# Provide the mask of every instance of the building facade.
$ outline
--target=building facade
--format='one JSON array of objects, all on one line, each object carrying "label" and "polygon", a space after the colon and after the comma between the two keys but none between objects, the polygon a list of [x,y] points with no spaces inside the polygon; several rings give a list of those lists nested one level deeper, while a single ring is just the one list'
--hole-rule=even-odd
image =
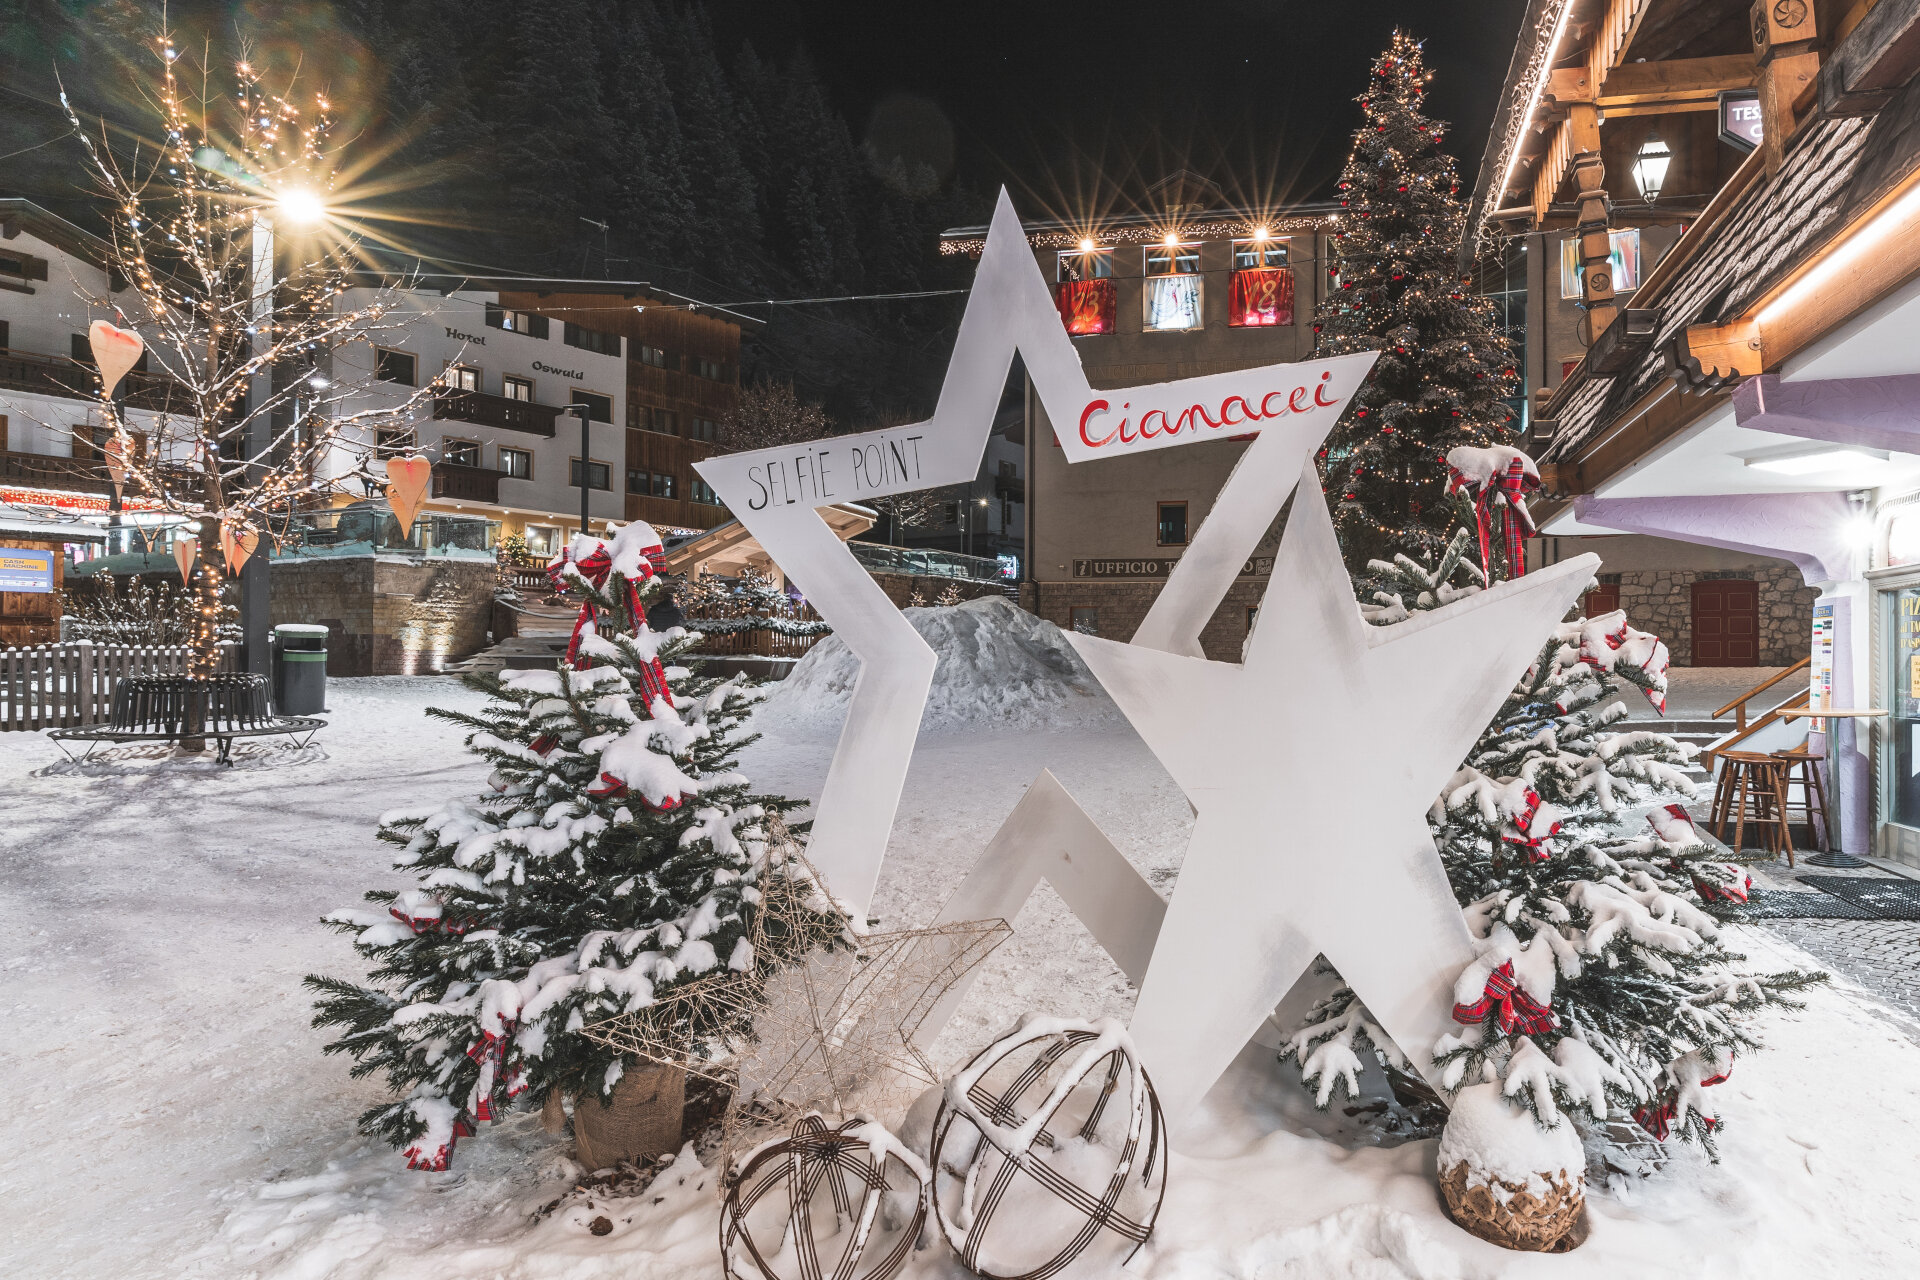
[{"label": "building facade", "polygon": [[[1093,388],[1099,389],[1192,377],[1307,358],[1313,350],[1312,313],[1323,295],[1325,247],[1338,207],[1322,205],[1267,211],[1228,207],[1210,183],[1178,173],[1153,191],[1155,212],[1089,222],[1082,226],[1044,219],[1023,224]],[[1124,640],[1131,637],[1246,447],[1245,441],[1226,440],[1069,466],[1045,412],[1029,385],[1023,415],[1025,550],[1020,589],[1022,605],[1057,625]],[[1262,547],[1201,634],[1208,657],[1237,660],[1271,569],[1276,533]],[[985,228],[959,228],[943,234],[942,252],[978,254]]]},{"label": "building facade", "polygon": [[[1697,665],[1709,648],[1740,661],[1808,657],[1793,698],[1833,715],[1764,714],[1719,741],[1718,747],[1772,752],[1805,744],[1829,772],[1830,834],[1840,850],[1920,863],[1920,527],[1920,358],[1912,340],[1920,298],[1920,5],[1902,0],[1753,4],[1708,0],[1536,0],[1530,5],[1475,199],[1469,253],[1517,225],[1528,237],[1577,238],[1584,345],[1540,403],[1534,427],[1549,499],[1535,504],[1543,555],[1599,550],[1623,597],[1635,574],[1669,572],[1668,595],[1687,592],[1692,630],[1678,635]],[[1639,271],[1630,294],[1615,286],[1628,274],[1610,254],[1656,119],[1668,137],[1729,149],[1701,162],[1683,230]],[[1689,578],[1661,565],[1633,565],[1632,551],[1653,541],[1690,547]],[[1790,565],[1799,587],[1772,565]]]}]

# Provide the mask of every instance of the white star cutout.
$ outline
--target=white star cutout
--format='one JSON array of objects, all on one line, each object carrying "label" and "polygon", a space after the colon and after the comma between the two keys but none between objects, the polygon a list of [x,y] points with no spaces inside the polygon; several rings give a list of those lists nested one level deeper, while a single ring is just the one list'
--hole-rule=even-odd
[{"label": "white star cutout", "polygon": [[1259,432],[1144,626],[1160,645],[1175,651],[1198,653],[1198,635],[1286,495],[1273,496],[1272,476],[1290,479],[1326,434],[1376,358],[1370,353],[1103,391],[1093,390],[1005,191],[999,198],[935,413],[922,423],[703,460],[694,467],[863,664],[816,812],[807,854],[834,893],[858,912],[872,900],[936,663],[935,655],[820,517],[817,508],[974,480],[1013,356],[1018,350],[1070,463]]},{"label": "white star cutout", "polygon": [[1415,1066],[1430,1074],[1432,1047],[1451,1026],[1452,985],[1474,950],[1425,822],[1425,813],[1558,621],[1588,584],[1599,558],[1585,554],[1391,627],[1372,627],[1359,616],[1316,475],[1306,468],[1243,667],[1075,634],[1069,638],[1197,810],[1190,844],[1139,994],[1131,1029],[1171,1120],[1191,1110],[1319,953],[1325,954]]}]

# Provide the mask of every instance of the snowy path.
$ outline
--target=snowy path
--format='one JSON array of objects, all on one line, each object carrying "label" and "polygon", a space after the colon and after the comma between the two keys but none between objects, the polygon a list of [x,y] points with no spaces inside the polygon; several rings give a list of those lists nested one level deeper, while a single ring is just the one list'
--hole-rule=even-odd
[{"label": "snowy path", "polygon": [[[389,1150],[357,1139],[352,1120],[380,1091],[320,1054],[299,980],[308,971],[350,972],[352,953],[315,918],[392,878],[372,827],[382,808],[480,784],[452,729],[422,719],[422,706],[472,697],[447,680],[376,679],[334,684],[332,727],[309,757],[208,775],[163,765],[49,772],[58,753],[37,734],[1,735],[0,964],[9,980],[0,1002],[15,1055],[0,1149],[0,1276],[37,1280],[168,1277],[712,1277],[715,1203],[699,1169],[678,1169],[653,1196],[617,1204],[614,1234],[592,1237],[578,1208],[528,1225],[570,1169],[563,1145],[520,1116],[462,1144],[450,1175],[407,1174]],[[1352,1150],[1314,1135],[1329,1130],[1259,1052],[1249,1052],[1177,1154],[1160,1232],[1136,1273],[1151,1280],[1574,1275],[1867,1276],[1910,1274],[1920,1260],[1920,1220],[1906,1193],[1920,1171],[1920,1049],[1861,994],[1817,991],[1807,1012],[1773,1020],[1773,1052],[1742,1061],[1722,1100],[1731,1122],[1718,1168],[1683,1151],[1661,1178],[1620,1198],[1592,1197],[1593,1239],[1567,1258],[1520,1257],[1480,1245],[1443,1220],[1428,1177],[1433,1144]],[[1037,771],[1050,766],[1156,882],[1170,883],[1189,822],[1185,802],[1129,730],[929,734],[916,756],[876,911],[892,925],[927,919]],[[1055,899],[1032,903],[940,1046],[950,1058],[978,1045],[1002,1011],[1127,1012],[1125,983]],[[829,740],[782,737],[755,747],[746,770],[764,787],[804,796],[819,786]],[[961,1276],[958,1267],[934,1252],[917,1258],[910,1276]],[[1744,942],[1781,965],[1796,953],[1768,934]]]}]

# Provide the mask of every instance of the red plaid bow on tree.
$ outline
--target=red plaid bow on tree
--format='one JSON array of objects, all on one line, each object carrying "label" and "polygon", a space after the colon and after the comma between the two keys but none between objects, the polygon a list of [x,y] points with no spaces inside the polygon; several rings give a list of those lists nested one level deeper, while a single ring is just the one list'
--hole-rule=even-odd
[{"label": "red plaid bow on tree", "polygon": [[[1678,1117],[1678,1105],[1679,1091],[1677,1086],[1669,1086],[1658,1101],[1643,1104],[1633,1112],[1635,1120],[1657,1140],[1664,1141],[1669,1137],[1672,1126]],[[1730,1075],[1730,1067],[1725,1071],[1700,1081],[1700,1086],[1704,1088],[1724,1082]],[[1718,1118],[1701,1115],[1701,1122],[1710,1131],[1718,1125]]]},{"label": "red plaid bow on tree", "polygon": [[1500,507],[1502,545],[1512,578],[1525,575],[1525,540],[1536,531],[1524,498],[1541,487],[1541,479],[1529,470],[1529,459],[1513,450],[1502,450],[1508,459],[1484,479],[1462,469],[1455,460],[1466,461],[1459,455],[1484,451],[1455,450],[1447,459],[1449,477],[1446,491],[1449,496],[1465,491],[1473,501],[1482,566],[1490,585],[1494,576],[1491,561],[1493,507]]},{"label": "red plaid bow on tree", "polygon": [[1534,830],[1542,805],[1541,797],[1531,789],[1525,791],[1525,807],[1510,818],[1510,828],[1502,830],[1501,838],[1504,843],[1523,848],[1530,862],[1547,861],[1555,851],[1546,841],[1561,830],[1562,822],[1556,818],[1547,822],[1545,830]]},{"label": "red plaid bow on tree", "polygon": [[455,1119],[447,1142],[428,1152],[417,1142],[402,1153],[407,1158],[409,1170],[445,1172],[450,1166],[451,1155],[455,1145],[460,1138],[473,1136],[476,1131],[464,1115]]},{"label": "red plaid bow on tree", "polygon": [[[591,553],[574,562],[570,549],[563,549],[559,557],[548,565],[546,571],[557,592],[566,590],[567,567],[570,562],[580,575],[597,590],[604,588],[612,569],[612,557],[605,542],[599,542]],[[639,576],[624,578],[629,616],[636,633],[646,620],[639,599],[638,585],[652,578],[659,570],[664,558],[663,548],[657,543],[644,549]],[[639,673],[644,704],[650,708],[655,699],[663,699],[672,707],[673,700],[662,662],[656,657],[640,664]],[[590,622],[598,627],[599,611],[591,599],[583,602],[575,623],[565,658],[577,670],[588,665],[577,657],[583,632]],[[539,743],[548,739],[544,736],[533,745],[536,752],[542,754]]]},{"label": "red plaid bow on tree", "polygon": [[[467,1057],[480,1064],[480,1074],[473,1091],[469,1109],[477,1121],[495,1121],[493,1096],[496,1082],[505,1070],[505,1058],[512,1033],[512,1022],[502,1020],[500,1032],[483,1031],[481,1040],[469,1048]],[[516,1097],[528,1087],[517,1066],[506,1074],[506,1092],[509,1100]]]},{"label": "red plaid bow on tree", "polygon": [[1488,976],[1483,993],[1472,1005],[1455,1003],[1453,1018],[1463,1024],[1482,1024],[1497,1008],[1496,1021],[1502,1034],[1538,1034],[1555,1028],[1556,1019],[1548,1006],[1538,1003],[1519,985],[1515,976],[1513,963],[1509,960],[1498,967]]}]

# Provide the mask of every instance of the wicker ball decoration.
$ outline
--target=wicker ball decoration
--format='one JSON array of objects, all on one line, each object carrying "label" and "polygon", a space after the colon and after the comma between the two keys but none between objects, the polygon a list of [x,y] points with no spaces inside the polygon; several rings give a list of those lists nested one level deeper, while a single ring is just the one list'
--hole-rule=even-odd
[{"label": "wicker ball decoration", "polygon": [[[729,1183],[719,1226],[723,1274],[730,1280],[750,1275],[748,1263],[766,1280],[887,1280],[902,1269],[926,1223],[929,1189],[927,1166],[880,1124],[860,1115],[833,1127],[816,1112],[797,1121],[789,1136],[752,1151]],[[879,1254],[868,1262],[869,1249]]]},{"label": "wicker ball decoration", "polygon": [[1157,1098],[1122,1026],[1111,1019],[1088,1023],[1030,1017],[1015,1031],[981,1052],[948,1085],[932,1129],[933,1204],[942,1231],[965,1266],[990,1280],[1046,1280],[1069,1269],[1088,1276],[1113,1274],[1151,1235],[1165,1191],[1168,1136]]}]

